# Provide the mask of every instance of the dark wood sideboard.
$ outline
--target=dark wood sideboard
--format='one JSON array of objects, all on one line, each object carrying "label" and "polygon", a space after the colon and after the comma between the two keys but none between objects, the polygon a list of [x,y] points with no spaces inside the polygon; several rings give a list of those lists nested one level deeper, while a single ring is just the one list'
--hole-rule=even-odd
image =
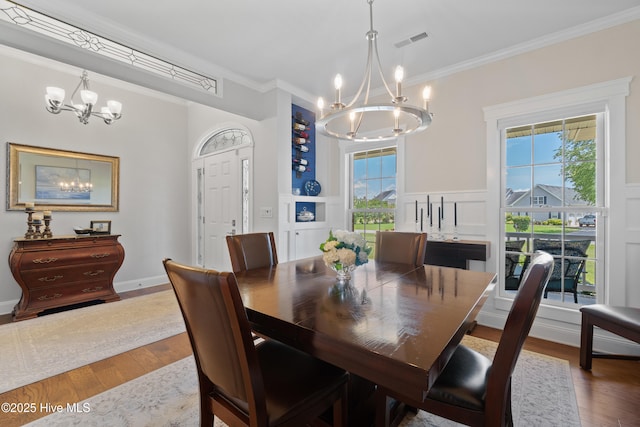
[{"label": "dark wood sideboard", "polygon": [[124,249],[118,241],[119,235],[93,235],[89,236],[64,236],[42,239],[29,239],[19,238],[14,240],[14,246],[10,254],[9,261],[11,272],[22,289],[22,295],[13,312],[13,321],[36,317],[45,310],[97,300],[107,302],[116,301],[120,299],[113,286],[113,279],[124,260]]},{"label": "dark wood sideboard", "polygon": [[470,260],[486,261],[490,255],[490,242],[486,241],[458,240],[448,240],[444,241],[440,240],[429,240],[427,243],[424,263],[431,265],[468,269]]}]

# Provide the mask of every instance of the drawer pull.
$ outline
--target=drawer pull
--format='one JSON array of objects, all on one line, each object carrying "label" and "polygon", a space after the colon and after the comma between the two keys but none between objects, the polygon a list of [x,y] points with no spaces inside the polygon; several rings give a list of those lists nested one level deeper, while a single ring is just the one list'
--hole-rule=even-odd
[{"label": "drawer pull", "polygon": [[83,274],[86,276],[97,276],[105,272],[103,271],[105,270],[95,270],[97,271],[92,271],[84,272]]},{"label": "drawer pull", "polygon": [[86,288],[81,291],[84,293],[96,292],[103,289],[103,287],[99,286],[98,287],[90,288]]},{"label": "drawer pull", "polygon": [[32,262],[35,264],[48,264],[54,262],[58,260],[58,258],[37,258],[39,259],[34,259]]},{"label": "drawer pull", "polygon": [[97,259],[99,259],[107,257],[111,255],[110,253],[100,253],[96,254],[91,254],[91,257]]},{"label": "drawer pull", "polygon": [[52,282],[63,278],[65,276],[60,275],[56,275],[54,276],[50,276],[38,278],[39,281],[44,282]]},{"label": "drawer pull", "polygon": [[40,297],[38,297],[38,300],[42,301],[51,300],[62,297],[64,295],[60,294],[57,293],[50,296],[48,295],[44,295]]}]

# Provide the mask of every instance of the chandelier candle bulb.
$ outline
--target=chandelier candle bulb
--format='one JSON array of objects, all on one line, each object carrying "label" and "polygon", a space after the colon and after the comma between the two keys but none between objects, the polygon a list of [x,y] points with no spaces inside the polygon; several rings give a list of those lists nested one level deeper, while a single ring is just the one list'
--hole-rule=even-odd
[{"label": "chandelier candle bulb", "polygon": [[431,95],[431,88],[430,86],[426,86],[423,90],[423,97],[424,109],[428,111],[427,112],[429,111],[429,102]]},{"label": "chandelier candle bulb", "polygon": [[396,95],[397,99],[401,99],[401,90],[402,82],[404,74],[403,68],[399,65],[396,69],[395,73],[396,85]]},{"label": "chandelier candle bulb", "polygon": [[337,74],[334,80],[334,85],[336,92],[336,100],[335,105],[338,106],[341,104],[341,96],[342,78],[340,74]]},{"label": "chandelier candle bulb", "polygon": [[320,97],[317,102],[317,107],[319,112],[319,116],[322,117],[324,113],[323,114],[324,106],[324,99],[321,97]]}]

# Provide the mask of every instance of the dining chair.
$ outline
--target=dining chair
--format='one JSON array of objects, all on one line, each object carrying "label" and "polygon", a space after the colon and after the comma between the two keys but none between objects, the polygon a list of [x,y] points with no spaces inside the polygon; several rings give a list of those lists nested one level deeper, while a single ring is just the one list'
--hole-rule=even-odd
[{"label": "dining chair", "polygon": [[278,265],[278,260],[275,241],[273,232],[261,232],[259,233],[239,234],[226,236],[227,244],[229,251],[233,272],[236,273],[257,268]]},{"label": "dining chair", "polygon": [[200,426],[212,427],[215,416],[230,426],[286,426],[297,427],[310,422],[332,409],[333,426],[347,426],[347,389],[348,373],[331,365],[277,341],[268,339],[256,345],[252,339],[249,322],[233,273],[221,272],[183,265],[166,258],[163,263],[179,304],[194,355],[198,375],[200,398]]},{"label": "dining chair", "polygon": [[537,238],[533,240],[533,249],[543,251],[558,256],[555,260],[554,270],[544,293],[544,297],[547,298],[548,292],[560,292],[562,291],[573,294],[574,303],[578,303],[578,287],[586,265],[588,249],[592,242],[591,240],[571,240],[562,242],[555,239],[541,239]]},{"label": "dining chair", "polygon": [[552,273],[554,261],[551,255],[540,251],[534,254],[526,271],[507,318],[493,361],[460,343],[442,372],[436,379],[423,401],[412,400],[379,386],[376,391],[376,426],[388,426],[389,411],[380,408],[386,408],[388,396],[414,407],[456,422],[472,426],[496,426],[513,425],[511,406],[511,376],[538,309],[544,289]]},{"label": "dining chair", "polygon": [[424,264],[427,241],[427,233],[408,232],[376,231],[375,251],[374,258],[376,262],[388,262],[413,265],[418,266]]}]

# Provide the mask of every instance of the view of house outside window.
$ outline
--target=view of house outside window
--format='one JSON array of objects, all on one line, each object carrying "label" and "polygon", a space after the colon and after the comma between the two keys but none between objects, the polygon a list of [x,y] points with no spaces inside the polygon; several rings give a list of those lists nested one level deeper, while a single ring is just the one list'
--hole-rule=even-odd
[{"label": "view of house outside window", "polygon": [[[351,203],[350,210],[353,231],[364,233],[369,244],[374,248],[376,231],[395,230],[397,151],[395,146],[386,148],[358,152],[351,155]],[[373,257],[373,253],[369,256]]]},{"label": "view of house outside window", "polygon": [[534,251],[541,250],[548,252],[555,258],[554,271],[545,292],[546,301],[580,304],[591,304],[596,302],[596,269],[598,262],[596,255],[597,220],[598,214],[597,173],[596,114],[505,129],[505,216],[504,220],[505,250],[505,291],[514,293],[519,287],[523,272],[526,268]]}]

